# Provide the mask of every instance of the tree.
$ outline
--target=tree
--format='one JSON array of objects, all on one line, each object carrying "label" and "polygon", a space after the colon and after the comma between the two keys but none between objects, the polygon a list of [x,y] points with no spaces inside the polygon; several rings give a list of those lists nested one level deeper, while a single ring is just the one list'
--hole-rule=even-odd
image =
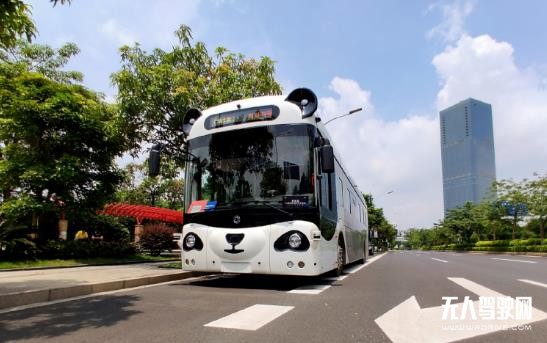
[{"label": "tree", "polygon": [[82,86],[62,83],[28,69],[28,64],[3,62],[0,66],[0,185],[3,191],[3,201],[0,207],[0,215],[21,221],[33,214],[57,212],[61,217],[64,210],[98,208],[114,193],[115,187],[121,180],[121,173],[115,165],[114,158],[121,155],[125,148],[125,140],[118,132],[117,108],[104,102],[100,95]]},{"label": "tree", "polygon": [[525,209],[527,204],[526,189],[524,185],[528,181],[524,178],[523,182],[516,182],[512,180],[503,180],[495,182],[495,186],[497,190],[498,198],[506,209],[506,214],[512,217],[512,239],[515,240],[515,233],[518,223],[525,215]]},{"label": "tree", "polygon": [[417,249],[425,247],[429,247],[432,245],[429,236],[430,229],[425,229],[411,228],[405,232],[405,238],[409,246],[413,249]]},{"label": "tree", "polygon": [[445,228],[451,232],[456,239],[458,244],[470,244],[474,240],[478,240],[478,237],[483,229],[483,227],[477,215],[476,205],[470,202],[466,202],[463,206],[454,208],[449,211],[448,212],[445,217],[438,226]]},{"label": "tree", "polygon": [[58,49],[54,49],[47,45],[33,44],[23,41],[17,41],[12,48],[7,49],[3,52],[0,52],[0,61],[7,63],[15,70],[25,70],[31,72],[37,72],[54,81],[62,83],[77,83],[83,81],[83,73],[76,71],[64,70],[63,68],[73,56],[77,55],[80,51],[78,47],[72,43],[67,43]]},{"label": "tree", "polygon": [[[37,30],[30,16],[31,16],[30,6],[21,0],[2,0],[0,3],[0,48],[10,48],[14,47],[18,39],[23,38],[29,43],[35,36]],[[54,7],[58,3],[64,4],[72,2],[70,0],[50,0]]]},{"label": "tree", "polygon": [[540,236],[542,240],[545,238],[544,232],[547,219],[547,175],[543,176],[538,176],[538,179],[534,180],[529,180],[525,185],[525,192],[527,200],[528,207],[531,214],[537,217],[540,229]]},{"label": "tree", "polygon": [[497,239],[503,228],[507,227],[507,222],[503,218],[507,212],[506,208],[498,201],[494,202],[484,201],[474,207],[474,211],[473,213],[480,225],[485,228],[493,240]]},{"label": "tree", "polygon": [[367,206],[369,229],[370,230],[377,233],[377,237],[373,239],[374,245],[379,247],[384,250],[394,245],[397,232],[394,225],[388,222],[384,215],[382,208],[376,208],[371,194],[363,194],[363,197]]},{"label": "tree", "polygon": [[185,138],[181,132],[183,116],[189,108],[203,109],[222,103],[243,98],[272,94],[280,94],[281,88],[274,78],[274,62],[267,57],[262,57],[258,60],[245,58],[242,54],[234,54],[221,47],[215,48],[215,56],[210,56],[203,42],[192,43],[191,29],[187,26],[183,25],[175,32],[179,43],[169,51],[155,49],[150,53],[146,52],[137,43],[134,47],[123,46],[120,50],[123,64],[121,70],[112,75],[112,81],[118,88],[118,99],[126,133],[131,139],[133,153],[138,154],[145,143],[162,143],[164,151],[180,162],[183,158]]},{"label": "tree", "polygon": [[157,177],[151,177],[147,176],[148,166],[147,162],[140,164],[132,163],[127,165],[124,170],[124,180],[118,189],[115,195],[116,201],[132,204],[152,205],[167,208],[179,210],[183,208],[184,181],[181,176],[181,170],[172,160],[164,159],[161,174]]}]

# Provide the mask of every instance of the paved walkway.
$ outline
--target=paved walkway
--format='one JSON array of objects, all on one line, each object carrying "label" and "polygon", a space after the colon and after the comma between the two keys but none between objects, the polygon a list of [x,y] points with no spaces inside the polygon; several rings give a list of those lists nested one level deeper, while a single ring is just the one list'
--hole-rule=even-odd
[{"label": "paved walkway", "polygon": [[98,266],[67,268],[33,270],[15,271],[0,271],[0,309],[40,302],[49,301],[100,292],[133,287],[186,278],[193,274],[177,269],[163,268],[157,267],[165,262],[152,263],[106,266]]}]

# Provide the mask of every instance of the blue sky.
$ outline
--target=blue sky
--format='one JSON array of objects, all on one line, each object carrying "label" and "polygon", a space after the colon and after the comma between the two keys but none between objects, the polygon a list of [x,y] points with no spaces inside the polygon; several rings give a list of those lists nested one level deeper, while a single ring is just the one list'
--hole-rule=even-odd
[{"label": "blue sky", "polygon": [[34,18],[40,33],[37,41],[56,46],[68,41],[77,43],[83,51],[69,66],[84,73],[86,85],[113,98],[116,90],[110,86],[109,75],[119,68],[118,46],[139,41],[147,50],[157,47],[168,49],[175,41],[172,32],[182,23],[190,25],[196,40],[204,41],[211,52],[219,44],[233,51],[256,57],[266,55],[276,60],[277,77],[287,92],[298,85],[314,89],[321,99],[323,116],[327,117],[364,105],[365,111],[348,120],[333,122],[332,133],[338,148],[348,162],[348,167],[362,190],[373,194],[399,228],[430,225],[442,216],[442,181],[440,175],[440,150],[438,140],[438,110],[468,97],[474,97],[492,103],[494,110],[494,123],[498,177],[529,178],[533,172],[546,173],[546,140],[540,137],[547,127],[547,29],[544,24],[547,2],[531,0],[519,3],[507,0],[485,1],[241,1],[232,0],[200,1],[113,1],[73,0],[71,5],[52,8],[48,1],[32,1]]}]

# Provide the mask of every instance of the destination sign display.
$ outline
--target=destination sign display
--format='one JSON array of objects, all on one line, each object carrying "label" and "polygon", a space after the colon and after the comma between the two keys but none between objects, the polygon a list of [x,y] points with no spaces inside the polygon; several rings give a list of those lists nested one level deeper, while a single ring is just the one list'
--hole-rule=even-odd
[{"label": "destination sign display", "polygon": [[260,107],[256,107],[222,113],[210,116],[205,121],[205,129],[211,129],[246,123],[261,121],[273,120],[279,116],[279,108],[275,106],[264,106]]}]

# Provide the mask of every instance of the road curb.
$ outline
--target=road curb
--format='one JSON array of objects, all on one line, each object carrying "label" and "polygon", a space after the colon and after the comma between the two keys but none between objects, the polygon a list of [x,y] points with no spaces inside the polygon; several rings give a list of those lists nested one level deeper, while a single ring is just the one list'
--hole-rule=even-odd
[{"label": "road curb", "polygon": [[74,285],[74,286],[37,290],[0,294],[0,309],[4,309],[27,305],[64,299],[104,292],[125,289],[171,281],[181,280],[195,276],[197,273],[189,272],[180,272],[178,273],[143,277],[114,281],[90,284]]},{"label": "road curb", "polygon": [[5,273],[21,271],[34,271],[39,270],[62,269],[76,268],[87,267],[93,267],[114,266],[118,266],[140,264],[168,263],[171,262],[180,261],[180,258],[173,257],[168,259],[155,261],[134,261],[115,263],[116,262],[111,263],[97,264],[84,264],[65,266],[57,266],[35,267],[20,268],[6,269],[0,269],[0,273]]}]

